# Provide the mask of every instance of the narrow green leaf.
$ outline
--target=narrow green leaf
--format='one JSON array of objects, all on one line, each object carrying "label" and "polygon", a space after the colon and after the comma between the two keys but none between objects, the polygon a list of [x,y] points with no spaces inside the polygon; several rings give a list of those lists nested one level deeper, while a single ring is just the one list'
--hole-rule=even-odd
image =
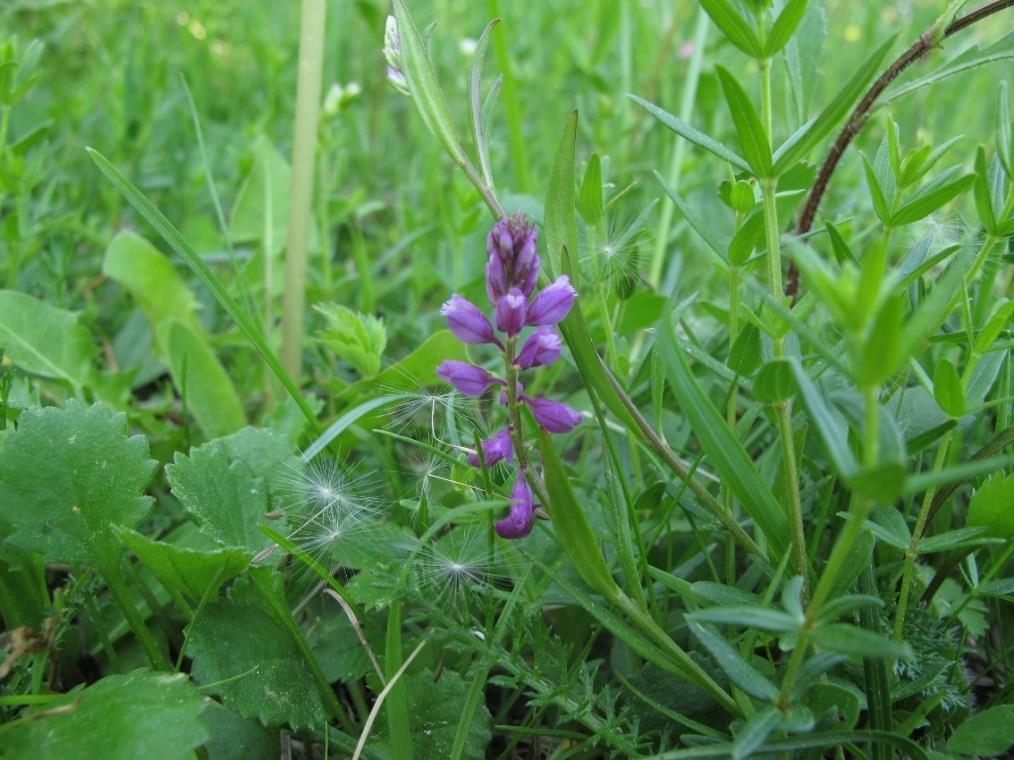
[{"label": "narrow green leaf", "polygon": [[698,611],[686,616],[693,621],[722,625],[753,628],[761,630],[777,632],[789,632],[798,630],[798,621],[789,614],[777,610],[758,607],[716,607]]},{"label": "narrow green leaf", "polygon": [[774,556],[778,556],[787,549],[789,541],[786,513],[774,497],[769,486],[761,476],[740,442],[694,378],[682,349],[678,344],[674,329],[667,314],[656,329],[657,344],[669,384],[705,453],[722,479],[729,487],[770,542]]},{"label": "narrow green leaf", "polygon": [[984,148],[980,145],[977,150],[975,164],[976,173],[973,188],[973,193],[977,212],[980,220],[987,232],[995,236],[999,232],[999,227],[993,206],[985,153]]},{"label": "narrow green leaf", "polygon": [[772,706],[761,711],[748,720],[735,736],[731,755],[734,760],[750,757],[755,751],[761,747],[770,735],[782,721],[782,714],[777,708]]},{"label": "narrow green leaf", "polygon": [[864,166],[864,170],[874,209],[880,221],[886,225],[890,220],[891,216],[891,212],[885,192],[881,185],[874,168],[864,154],[862,158]]},{"label": "narrow green leaf", "polygon": [[630,98],[667,127],[685,139],[712,153],[742,171],[750,171],[750,166],[744,158],[729,150],[726,146],[701,132],[680,119],[655,105],[631,93]]},{"label": "narrow green leaf", "polygon": [[484,128],[481,87],[481,71],[490,40],[492,30],[500,23],[500,19],[493,19],[487,25],[477,43],[473,54],[469,77],[468,88],[469,108],[474,139],[482,173],[486,182],[492,187],[493,183]]},{"label": "narrow green leaf", "polygon": [[578,249],[575,204],[576,187],[575,170],[575,152],[578,118],[578,114],[575,109],[569,115],[558,146],[549,180],[545,203],[544,225],[547,251],[554,274],[562,271],[562,251],[565,247],[572,256],[577,254]]},{"label": "narrow green leaf", "polygon": [[550,502],[546,506],[552,518],[557,537],[584,581],[593,589],[612,601],[621,593],[604,560],[596,537],[589,524],[583,508],[574,496],[562,461],[548,434],[540,430],[539,441],[545,472],[545,483]]},{"label": "narrow green leaf", "polygon": [[743,155],[756,177],[764,179],[772,176],[772,161],[770,140],[751,100],[737,80],[723,66],[715,66],[738,136]]},{"label": "narrow green leaf", "polygon": [[729,677],[731,681],[744,691],[758,699],[773,702],[778,698],[778,691],[774,684],[744,660],[740,654],[719,634],[707,627],[690,621],[689,626],[691,631],[712,656],[718,665]]},{"label": "narrow green leaf", "polygon": [[923,219],[960,195],[972,186],[976,179],[976,175],[966,175],[957,179],[922,191],[912,198],[890,217],[890,226],[895,227],[910,224]]},{"label": "narrow green leaf", "polygon": [[813,123],[805,136],[796,140],[791,146],[783,145],[775,154],[774,174],[779,175],[802,159],[846,117],[853,105],[863,93],[869,83],[879,71],[881,62],[895,40],[893,35],[868,57],[845,86],[830,100],[829,104]]},{"label": "narrow green leaf", "polygon": [[601,163],[598,153],[593,153],[588,159],[578,198],[578,208],[585,222],[592,226],[597,225],[602,216],[603,210],[603,197]]},{"label": "narrow green leaf", "polygon": [[839,412],[833,407],[827,404],[821,392],[809,377],[800,363],[794,360],[792,367],[798,389],[805,409],[815,427],[835,469],[840,476],[849,477],[857,472],[858,466],[853,452],[848,442],[848,426]]},{"label": "narrow green leaf", "polygon": [[808,0],[788,0],[772,27],[765,42],[764,51],[765,57],[772,57],[782,50],[791,38],[807,10]]},{"label": "narrow green leaf", "polygon": [[463,165],[467,160],[455,134],[444,95],[437,78],[425,44],[404,1],[394,0],[394,9],[401,46],[401,55],[409,90],[423,121],[432,134],[441,142],[455,161]]},{"label": "narrow green leaf", "polygon": [[935,399],[945,413],[952,417],[960,417],[964,414],[966,405],[962,383],[957,371],[952,363],[947,358],[941,358],[937,364],[933,380],[933,390]]},{"label": "narrow green leaf", "polygon": [[913,656],[911,648],[903,642],[898,642],[881,635],[853,625],[837,623],[819,625],[812,633],[812,640],[819,646],[830,651],[848,655],[874,659],[883,658],[909,658]]},{"label": "narrow green leaf", "polygon": [[757,36],[751,26],[728,0],[700,0],[701,5],[729,41],[747,55],[753,58],[764,58],[764,51]]}]

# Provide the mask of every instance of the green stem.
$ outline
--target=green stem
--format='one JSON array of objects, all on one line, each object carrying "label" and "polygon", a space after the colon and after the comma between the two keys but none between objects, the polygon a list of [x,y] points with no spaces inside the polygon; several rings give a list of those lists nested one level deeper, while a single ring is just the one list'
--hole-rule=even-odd
[{"label": "green stem", "polygon": [[791,418],[791,401],[787,400],[773,405],[778,427],[791,529],[793,533],[793,551],[796,573],[804,579],[804,597],[809,584],[809,575],[801,504],[799,480]]},{"label": "green stem", "polygon": [[[709,16],[702,8],[698,14],[693,40],[693,50],[685,78],[679,114],[680,119],[687,123],[692,122],[698,84],[700,79],[705,45],[709,24]],[[655,290],[660,287],[666,249],[674,215],[674,204],[666,203],[663,207],[655,237],[655,243],[648,281]],[[687,140],[679,139],[675,144],[667,175],[667,183],[675,190],[679,189],[682,170],[688,144]]]},{"label": "green stem", "polygon": [[324,48],[326,0],[302,0],[298,74],[292,160],[289,215],[288,221],[282,329],[282,363],[288,373],[298,385],[302,368],[303,319],[304,315],[308,241],[311,216]]},{"label": "green stem", "polygon": [[[780,302],[783,298],[782,277],[778,215],[776,201],[776,181],[772,179],[761,180],[762,197],[767,253],[767,279],[768,289],[772,296]],[[782,356],[782,339],[775,339],[775,356]]]},{"label": "green stem", "polygon": [[[739,331],[739,309],[740,297],[739,288],[740,268],[734,265],[729,270],[730,303],[729,308],[729,337],[730,353],[738,337]],[[726,570],[727,582],[731,585],[735,585],[735,543],[731,534],[726,536]],[[728,396],[726,412],[726,423],[730,430],[735,430],[738,405],[737,400],[737,390],[734,386]],[[728,485],[722,484],[723,503],[730,518],[734,519],[734,496]]]},{"label": "green stem", "polygon": [[153,667],[158,670],[169,671],[173,668],[145,624],[133,603],[132,597],[122,576],[117,568],[111,567],[104,569],[100,569],[100,573],[108,588],[112,597],[120,608],[128,624]]},{"label": "green stem", "polygon": [[771,59],[765,58],[757,61],[760,73],[761,89],[761,120],[770,144],[772,133],[772,104],[771,81],[770,73],[771,69]]},{"label": "green stem", "polygon": [[[804,580],[804,590],[808,583],[807,563],[797,463],[791,420],[791,399],[774,405],[779,435],[791,527],[793,535],[793,547],[796,571]],[[776,200],[776,180],[766,179],[761,182],[767,254],[768,287],[772,297],[780,302],[783,297],[779,227]],[[779,337],[772,340],[775,357],[781,357],[784,352],[783,339]],[[763,88],[770,98],[769,85]],[[767,70],[762,67],[762,74]]]}]

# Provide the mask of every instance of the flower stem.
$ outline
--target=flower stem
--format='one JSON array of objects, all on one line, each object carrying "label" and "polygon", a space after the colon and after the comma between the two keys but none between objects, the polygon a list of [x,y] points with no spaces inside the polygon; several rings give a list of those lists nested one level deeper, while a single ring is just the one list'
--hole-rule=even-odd
[{"label": "flower stem", "polygon": [[548,503],[548,495],[542,482],[535,472],[531,469],[523,433],[520,404],[517,392],[518,370],[514,362],[516,353],[517,337],[507,338],[504,353],[506,384],[507,408],[513,446],[520,470],[524,470],[526,477],[538,496],[540,503],[544,505]]}]

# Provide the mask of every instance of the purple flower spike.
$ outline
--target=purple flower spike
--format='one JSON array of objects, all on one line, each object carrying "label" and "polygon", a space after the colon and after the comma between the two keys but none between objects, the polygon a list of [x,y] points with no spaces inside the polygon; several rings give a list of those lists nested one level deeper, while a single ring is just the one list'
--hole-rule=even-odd
[{"label": "purple flower spike", "polygon": [[524,326],[527,306],[527,299],[519,288],[511,288],[506,295],[499,299],[496,305],[495,315],[498,329],[512,337],[518,334]]},{"label": "purple flower spike", "polygon": [[540,366],[546,366],[553,363],[559,358],[561,351],[561,339],[555,327],[546,325],[540,327],[528,337],[517,357],[517,366],[522,369],[527,369]]},{"label": "purple flower spike", "polygon": [[493,384],[498,381],[484,369],[465,362],[453,360],[445,360],[439,366],[436,372],[437,376],[449,383],[462,394],[468,396],[480,396]]},{"label": "purple flower spike", "polygon": [[516,539],[525,537],[530,533],[534,523],[534,511],[536,507],[532,492],[525,478],[524,469],[518,471],[518,475],[511,493],[511,505],[509,515],[496,523],[495,528],[497,534],[506,539]]},{"label": "purple flower spike", "polygon": [[[510,428],[504,428],[492,437],[481,442],[483,458],[487,467],[491,467],[501,461],[513,462],[514,452]],[[467,458],[469,463],[474,467],[480,467],[480,461],[477,453],[469,453]]]},{"label": "purple flower spike", "polygon": [[561,275],[553,283],[542,290],[528,308],[527,315],[527,325],[555,325],[566,317],[573,304],[577,294],[566,275]]},{"label": "purple flower spike", "polygon": [[522,213],[500,219],[492,228],[487,238],[487,249],[489,260],[486,271],[487,288],[491,301],[495,304],[513,287],[517,288],[527,297],[533,292],[538,278],[540,263],[536,247],[537,234],[536,229]]},{"label": "purple flower spike", "polygon": [[446,318],[449,329],[463,342],[471,344],[493,343],[500,344],[494,334],[492,326],[486,316],[472,303],[457,294],[453,294],[449,300],[442,305],[441,312]]},{"label": "purple flower spike", "polygon": [[565,404],[548,399],[529,397],[525,396],[523,400],[532,412],[538,424],[548,432],[558,434],[568,432],[581,422],[582,417],[577,411]]}]

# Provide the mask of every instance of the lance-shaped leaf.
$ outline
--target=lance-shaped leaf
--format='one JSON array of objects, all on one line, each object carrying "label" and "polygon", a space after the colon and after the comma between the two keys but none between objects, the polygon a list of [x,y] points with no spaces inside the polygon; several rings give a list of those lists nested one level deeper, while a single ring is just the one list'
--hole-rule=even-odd
[{"label": "lance-shaped leaf", "polygon": [[843,88],[830,100],[828,105],[806,130],[804,134],[781,146],[775,153],[773,171],[777,175],[792,167],[803,158],[844,119],[853,105],[879,70],[881,61],[893,43],[893,36],[872,53]]},{"label": "lance-shaped leaf", "polygon": [[439,139],[457,163],[464,164],[467,160],[453,129],[449,111],[424,42],[404,1],[394,0],[394,9],[401,45],[402,61],[411,96],[424,122],[433,135]]},{"label": "lance-shaped leaf", "polygon": [[764,51],[756,34],[750,25],[729,0],[700,0],[701,5],[729,41],[743,52],[754,58],[764,58]]},{"label": "lance-shaped leaf", "polygon": [[715,66],[737,132],[742,152],[753,173],[759,178],[766,178],[772,176],[772,161],[770,141],[758,114],[746,92],[730,72],[723,67]]},{"label": "lance-shaped leaf", "polygon": [[545,483],[550,503],[546,505],[552,519],[558,539],[587,585],[610,600],[616,599],[621,593],[604,560],[596,537],[589,524],[583,508],[578,502],[572,491],[564,466],[549,435],[540,430],[540,449],[545,470]]},{"label": "lance-shaped leaf", "polygon": [[734,433],[726,426],[722,416],[700,386],[690,368],[683,350],[678,344],[673,325],[667,315],[663,317],[656,329],[657,346],[669,384],[700,445],[720,477],[735,495],[767,538],[772,548],[774,556],[778,556],[787,549],[789,541],[787,518],[785,512],[774,497],[769,486],[763,479]]},{"label": "lance-shaped leaf", "polygon": [[764,53],[766,57],[772,57],[782,50],[791,38],[807,10],[808,0],[788,0],[779,14],[768,35],[764,45]]},{"label": "lance-shaped leaf", "polygon": [[676,116],[637,96],[630,94],[630,98],[667,127],[682,137],[726,161],[740,171],[749,171],[750,167],[746,160],[729,149],[723,144],[699,131]]}]

